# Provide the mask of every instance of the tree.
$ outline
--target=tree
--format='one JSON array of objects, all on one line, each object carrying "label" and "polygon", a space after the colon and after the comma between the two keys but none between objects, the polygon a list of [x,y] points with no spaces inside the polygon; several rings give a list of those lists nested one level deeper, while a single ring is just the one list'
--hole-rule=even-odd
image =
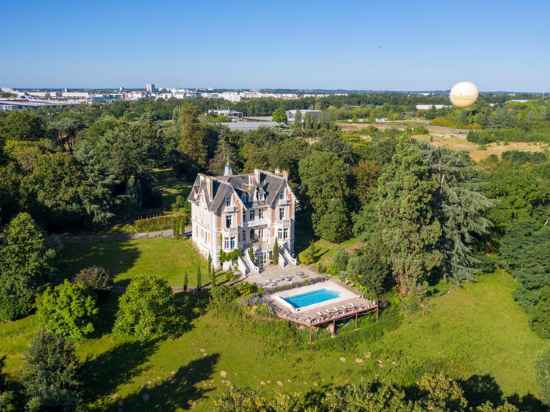
[{"label": "tree", "polygon": [[352,172],[354,179],[354,192],[361,205],[365,205],[376,190],[376,186],[377,180],[381,172],[381,166],[375,161],[361,160],[352,168]]},{"label": "tree", "polygon": [[196,278],[196,289],[199,290],[201,289],[202,285],[202,275],[200,267],[198,267]]},{"label": "tree", "polygon": [[94,298],[89,292],[85,285],[79,282],[75,283],[71,283],[65,279],[64,283],[55,287],[50,287],[46,289],[38,301],[37,308],[37,313],[40,323],[45,330],[50,333],[72,339],[80,339],[89,335],[94,332],[94,327],[93,323],[98,313],[98,309]]},{"label": "tree", "polygon": [[476,174],[467,155],[424,145],[425,161],[430,168],[430,173],[438,184],[433,196],[434,202],[433,206],[435,218],[439,221],[441,228],[441,237],[438,247],[442,254],[442,262],[441,269],[445,277],[450,276],[459,281],[472,278],[477,262],[474,257],[474,248],[478,239],[489,233],[491,222],[485,216],[493,203],[489,200],[473,186]]},{"label": "tree", "polygon": [[343,241],[351,232],[350,212],[347,208],[347,200],[349,193],[347,178],[348,178],[348,167],[335,153],[320,151],[315,151],[300,161],[299,166],[299,172],[305,194],[313,210],[312,220],[315,232],[318,236],[331,241]]},{"label": "tree", "polygon": [[119,308],[116,319],[114,329],[114,334],[131,336],[141,339],[146,339],[163,335],[170,332],[176,321],[177,312],[174,297],[170,286],[167,281],[155,275],[149,276],[139,276],[132,280],[126,291],[121,297],[119,301]]},{"label": "tree", "polygon": [[37,157],[33,162],[32,169],[21,181],[21,193],[33,215],[38,221],[46,223],[50,228],[63,229],[72,226],[81,226],[84,221],[92,221],[95,199],[88,186],[81,165],[75,160],[73,156],[66,153],[49,153]]},{"label": "tree", "polygon": [[537,360],[536,365],[536,374],[538,383],[542,390],[543,397],[546,403],[550,405],[550,350],[547,349],[540,354]]},{"label": "tree", "polygon": [[9,113],[0,120],[0,135],[9,138],[19,140],[36,140],[45,137],[44,121],[32,110],[17,110]]},{"label": "tree", "polygon": [[384,258],[379,242],[373,239],[368,241],[363,251],[350,257],[347,267],[347,272],[352,276],[358,279],[360,283],[366,287],[370,295],[376,297],[383,293],[385,289],[388,277],[390,276],[390,269]]},{"label": "tree", "polygon": [[272,252],[272,258],[273,264],[278,265],[279,261],[279,248],[278,241],[275,241],[274,244]]},{"label": "tree", "polygon": [[59,118],[53,121],[48,124],[48,128],[56,134],[57,138],[57,143],[63,147],[70,152],[72,152],[77,133],[79,131],[84,128],[84,125],[79,118],[73,115],[69,114]]},{"label": "tree", "polygon": [[391,162],[380,175],[377,195],[378,201],[377,208],[377,228],[381,241],[387,252],[387,257],[395,277],[399,292],[403,295],[415,292],[417,284],[425,279],[430,273],[441,261],[441,253],[436,247],[441,235],[441,226],[435,219],[432,208],[433,194],[437,186],[436,181],[430,177],[429,168],[423,160],[423,155],[419,146],[407,141],[403,141],[398,145],[396,153]]},{"label": "tree", "polygon": [[189,281],[189,277],[187,271],[184,275],[183,289],[185,293],[186,292],[188,291]]},{"label": "tree", "polygon": [[44,236],[29,214],[20,212],[9,224],[5,232],[5,241],[0,250],[0,319],[7,320],[13,320],[29,314],[33,308],[35,296],[40,288],[44,285],[52,271],[52,261],[55,254],[53,250],[46,247]]},{"label": "tree", "polygon": [[32,411],[74,411],[81,400],[81,384],[80,373],[81,367],[73,345],[62,337],[40,331],[33,339],[26,355],[27,365],[23,383],[28,397],[27,410]]},{"label": "tree", "polygon": [[341,242],[349,238],[351,233],[350,213],[343,200],[331,199],[326,206],[322,214],[318,213],[314,214],[314,220],[316,232],[321,238],[334,242]]},{"label": "tree", "polygon": [[0,358],[0,411],[7,412],[16,412],[17,410],[16,400],[15,393],[10,388],[10,383],[4,373],[5,360],[5,356]]},{"label": "tree", "polygon": [[272,117],[273,121],[275,122],[282,123],[286,123],[287,121],[287,117],[285,109],[281,107],[279,107],[273,112]]},{"label": "tree", "polygon": [[106,292],[112,290],[113,286],[113,277],[111,273],[103,267],[97,266],[93,266],[82,269],[73,277],[73,282],[82,284],[88,288],[97,292]]},{"label": "tree", "polygon": [[179,146],[180,150],[202,169],[207,168],[208,154],[208,149],[207,134],[205,129],[199,120],[199,110],[190,104],[184,104],[176,112],[177,116],[176,123],[178,134]]}]

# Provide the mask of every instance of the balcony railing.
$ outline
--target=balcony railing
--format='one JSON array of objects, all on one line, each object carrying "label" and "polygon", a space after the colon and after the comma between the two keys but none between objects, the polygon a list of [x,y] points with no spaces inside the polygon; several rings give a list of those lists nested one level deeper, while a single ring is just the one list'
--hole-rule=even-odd
[{"label": "balcony railing", "polygon": [[268,221],[265,219],[255,219],[253,220],[248,220],[247,222],[247,226],[250,227],[254,227],[268,224]]}]

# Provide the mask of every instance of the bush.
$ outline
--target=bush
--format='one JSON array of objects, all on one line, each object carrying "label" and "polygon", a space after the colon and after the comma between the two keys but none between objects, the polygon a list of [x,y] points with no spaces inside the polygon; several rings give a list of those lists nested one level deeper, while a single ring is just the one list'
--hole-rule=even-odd
[{"label": "bush", "polygon": [[349,259],[349,256],[346,251],[342,250],[337,250],[334,255],[331,266],[331,272],[336,275],[339,275],[346,271]]},{"label": "bush", "polygon": [[67,337],[74,339],[80,339],[90,335],[94,330],[93,322],[98,312],[95,301],[85,286],[79,283],[73,284],[65,280],[63,284],[53,287],[48,287],[38,301],[37,310],[38,318],[44,330],[58,336]]},{"label": "bush", "polygon": [[29,400],[27,406],[27,411],[74,411],[81,400],[81,392],[80,373],[81,367],[73,345],[61,337],[41,331],[32,341],[30,348],[26,356],[27,365],[23,383]]},{"label": "bush", "polygon": [[231,303],[237,299],[240,295],[239,291],[234,287],[220,286],[210,290],[210,303],[209,307],[214,310],[219,310],[224,308]]},{"label": "bush", "polygon": [[113,277],[105,268],[97,266],[93,266],[82,269],[73,279],[73,282],[78,282],[95,291],[110,291],[113,286]]},{"label": "bush", "polygon": [[167,281],[157,276],[140,276],[133,279],[126,291],[119,300],[119,308],[115,322],[114,333],[120,335],[132,336],[141,339],[146,339],[163,335],[173,330],[174,325],[177,320],[177,312],[174,297],[170,286]]},{"label": "bush", "polygon": [[189,213],[184,211],[171,215],[164,215],[140,219],[137,219],[131,226],[131,231],[137,233],[158,231],[171,229],[174,230],[174,235],[179,236],[183,234],[186,225],[188,225],[190,221]]},{"label": "bush", "polygon": [[511,150],[503,153],[502,155],[502,159],[514,163],[521,164],[529,162],[534,163],[541,163],[546,162],[547,158],[545,154],[541,152],[528,152]]}]

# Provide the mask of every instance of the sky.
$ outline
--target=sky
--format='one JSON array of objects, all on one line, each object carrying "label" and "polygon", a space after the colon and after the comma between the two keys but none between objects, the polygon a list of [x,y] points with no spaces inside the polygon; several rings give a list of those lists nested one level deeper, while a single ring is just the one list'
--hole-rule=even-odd
[{"label": "sky", "polygon": [[350,1],[193,0],[155,1],[129,0],[0,0],[0,87],[142,87],[149,82],[162,87],[352,89],[396,90],[445,90],[461,79],[474,81],[481,90],[550,91],[550,0],[372,0]]}]

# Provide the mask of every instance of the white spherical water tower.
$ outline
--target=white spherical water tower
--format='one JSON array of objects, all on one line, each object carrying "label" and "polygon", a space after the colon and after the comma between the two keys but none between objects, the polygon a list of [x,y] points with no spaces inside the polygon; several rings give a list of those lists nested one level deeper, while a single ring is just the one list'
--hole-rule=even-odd
[{"label": "white spherical water tower", "polygon": [[474,104],[477,100],[479,96],[479,91],[477,87],[473,82],[468,81],[464,81],[458,83],[453,86],[450,92],[450,99],[453,105],[458,108],[465,108],[470,106]]}]

